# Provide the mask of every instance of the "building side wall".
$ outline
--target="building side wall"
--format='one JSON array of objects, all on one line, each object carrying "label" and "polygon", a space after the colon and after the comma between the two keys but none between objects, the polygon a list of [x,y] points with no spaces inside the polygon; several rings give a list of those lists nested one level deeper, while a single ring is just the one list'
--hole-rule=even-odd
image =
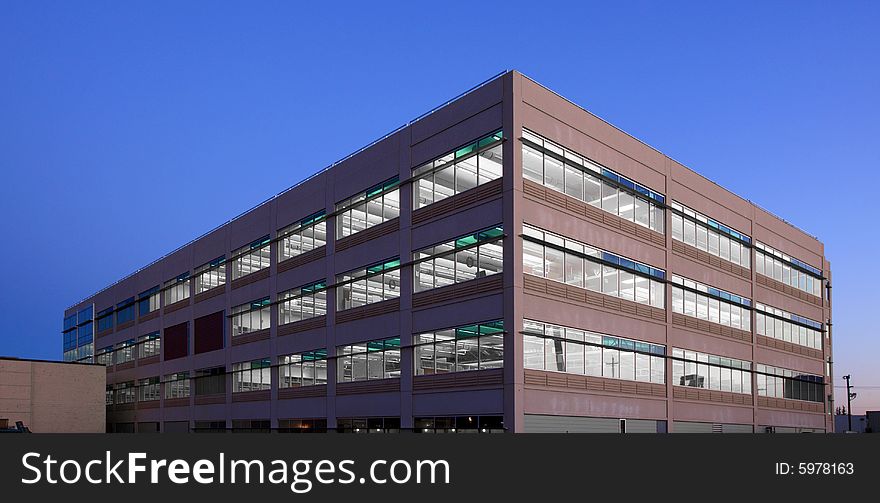
[{"label": "building side wall", "polygon": [[106,412],[104,403],[105,369],[99,366],[28,361],[24,360],[0,360],[0,418],[7,419],[10,426],[21,420],[33,433],[100,433],[105,431]]},{"label": "building side wall", "polygon": [[[571,103],[524,76],[516,74],[513,86],[521,92],[514,98],[515,132],[526,128],[666,196],[667,204],[673,200],[744,233],[767,245],[821,269],[830,280],[830,263],[825,259],[823,243],[786,222],[716,184]],[[672,386],[671,362],[667,362],[665,392],[638,390],[603,392],[584,389],[599,384],[582,382],[564,374],[524,378],[523,415],[545,418],[549,415],[606,418],[634,418],[666,421],[670,432],[678,426],[696,424],[717,425],[748,425],[756,430],[767,425],[833,431],[833,420],[827,409],[819,413],[791,409],[799,404],[781,403],[770,406],[759,404],[757,393],[738,398],[717,394],[685,399],[680,386]],[[745,276],[695,258],[696,249],[674,248],[668,209],[662,240],[646,239],[606,215],[603,221],[572,213],[574,199],[557,192],[552,201],[534,197],[523,191],[524,182],[519,164],[513,180],[516,193],[518,236],[524,222],[664,270],[668,275],[679,275],[823,323],[831,319],[831,305],[828,299],[817,305],[758,282],[752,253],[751,268]],[[665,318],[647,317],[612,309],[596,308],[552,294],[538,294],[525,288],[522,301],[515,306],[517,320],[525,318],[665,345],[668,355],[672,348],[681,348],[826,376],[826,360],[832,357],[830,339],[826,337],[822,354],[813,357],[759,344],[752,313],[750,341],[735,339],[674,323],[670,307],[671,291],[667,284]],[[606,389],[626,388],[626,383],[604,383]]]},{"label": "building side wall", "polygon": [[[341,241],[333,238],[337,217],[327,219],[328,242],[320,256],[292,268],[278,268],[278,242],[271,245],[271,265],[265,277],[243,285],[235,284],[227,267],[227,281],[220,295],[204,299],[193,296],[170,311],[165,305],[156,316],[138,317],[132,325],[97,336],[95,350],[184,323],[188,324],[189,350],[186,357],[166,360],[164,356],[108,367],[108,383],[113,384],[212,367],[230,368],[236,363],[269,357],[274,367],[284,355],[325,348],[331,356],[340,345],[399,336],[403,347],[411,346],[413,333],[506,318],[502,278],[489,290],[454,296],[425,305],[413,306],[413,267],[406,265],[401,272],[400,297],[392,311],[351,319],[348,312],[344,320],[337,314],[334,289],[327,290],[327,314],[321,325],[291,334],[279,333],[277,309],[273,307],[267,338],[242,344],[233,339],[228,316],[232,307],[267,296],[274,305],[281,292],[323,279],[332,285],[339,274],[397,256],[405,263],[411,260],[412,251],[503,223],[510,196],[500,186],[496,193],[413,224],[412,168],[500,129],[506,124],[504,98],[506,78],[493,81],[276,198],[67,311],[72,313],[94,301],[96,313],[222,255],[230,258],[236,249],[268,234],[274,241],[279,230],[321,209],[332,215],[336,203],[394,176],[400,177],[400,217],[352,236],[373,236],[355,245],[337,248]],[[327,428],[337,427],[337,418],[401,417],[401,428],[412,428],[413,417],[449,416],[475,414],[504,415],[503,378],[494,376],[448,385],[414,389],[412,352],[402,351],[401,378],[385,383],[363,382],[355,394],[336,384],[336,360],[328,360],[328,383],[322,391],[291,397],[279,392],[277,372],[273,367],[271,389],[263,396],[243,399],[243,394],[231,392],[231,376],[227,375],[225,394],[207,403],[192,396],[183,403],[162,398],[153,402],[108,406],[108,421],[113,424],[159,424],[186,422],[191,428],[195,421],[218,421],[229,426],[241,419],[268,420],[274,429],[284,419],[327,418]],[[192,330],[194,319],[221,311],[225,314],[224,349],[194,355]],[[504,160],[505,175],[511,162]]]}]

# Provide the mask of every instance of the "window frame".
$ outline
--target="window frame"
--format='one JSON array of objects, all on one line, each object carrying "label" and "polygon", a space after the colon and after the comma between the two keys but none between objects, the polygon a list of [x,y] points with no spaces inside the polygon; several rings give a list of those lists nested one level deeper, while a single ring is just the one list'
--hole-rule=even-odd
[{"label": "window frame", "polygon": [[[218,257],[194,269],[193,275],[194,285],[194,290],[196,295],[212,290],[216,288],[224,287],[227,281],[226,262],[225,254]],[[205,276],[212,278],[216,277],[216,281],[205,281]],[[214,285],[207,287],[205,285]]]},{"label": "window frame", "polygon": [[[273,243],[268,234],[248,244],[238,248],[232,253],[232,257],[227,261],[231,263],[231,279],[233,282],[239,279],[271,267],[271,243]],[[249,262],[245,264],[246,257]],[[254,267],[255,262],[259,267]],[[250,269],[246,272],[242,272],[246,269]]]},{"label": "window frame", "polygon": [[191,295],[191,273],[187,271],[164,283],[162,290],[163,304],[164,307],[188,300]]},{"label": "window frame", "polygon": [[[413,186],[412,195],[412,210],[415,211],[489,182],[503,177],[503,152],[502,156],[500,174],[495,178],[481,176],[482,170],[481,168],[483,153],[494,150],[505,142],[502,129],[498,129],[494,133],[490,133],[434,158],[412,169],[411,181]],[[476,185],[459,191],[457,174],[458,164],[472,159],[476,160],[475,172],[476,180]],[[438,199],[436,185],[435,174],[452,168],[452,193]],[[424,180],[430,180],[431,201],[422,203],[422,188],[428,184]]]},{"label": "window frame", "polygon": [[[319,210],[300,220],[278,230],[276,240],[278,243],[278,253],[277,262],[280,263],[306,253],[314,251],[326,246],[329,239],[326,228],[327,226],[328,216],[325,210]],[[312,229],[311,241],[312,239],[311,249],[288,254],[288,250],[295,248],[288,244],[292,239],[293,236],[299,236],[299,242],[302,243],[303,239],[302,233]],[[315,235],[315,227],[324,224],[324,242],[319,246],[314,246],[318,239]]]},{"label": "window frame", "polygon": [[[574,197],[566,191],[567,182],[563,181],[561,176],[559,183],[547,183],[545,169],[546,158],[549,156],[559,163],[562,174],[566,173],[565,166],[570,166],[584,173],[583,183],[584,195],[578,200],[643,227],[636,217],[634,205],[631,219],[622,215],[619,200],[621,191],[627,194],[624,198],[626,202],[630,196],[648,203],[648,225],[644,227],[665,235],[665,210],[661,215],[657,213],[667,208],[666,199],[664,195],[630,179],[589,158],[556,143],[524,127],[520,139],[523,146],[542,155],[542,181],[538,181],[532,177],[527,176],[524,159],[523,177],[556,191]],[[587,175],[599,182],[599,199],[588,200],[587,189]]]},{"label": "window frame", "polygon": [[[326,348],[321,348],[308,351],[304,351],[285,355],[279,357],[278,368],[278,389],[297,388],[311,386],[320,386],[328,384],[329,368],[328,363],[330,359]],[[313,370],[311,378],[306,382],[305,376],[305,361],[310,362]],[[323,368],[323,382],[319,382],[318,368]],[[294,369],[299,369],[298,377],[293,373]],[[320,366],[319,362],[324,362]],[[297,361],[292,360],[296,357]]]},{"label": "window frame", "polygon": [[[403,347],[399,336],[358,342],[336,347],[336,383],[371,381],[401,378],[403,372],[402,359]],[[385,357],[386,353],[397,354],[397,367],[396,371],[389,372]],[[382,377],[371,377],[371,370],[376,370],[377,354],[380,354],[382,362],[381,367]],[[355,365],[355,360],[364,362],[359,365]],[[360,372],[360,365],[363,365],[363,373]],[[365,356],[361,361],[361,356]]]},{"label": "window frame", "polygon": [[[568,269],[567,263],[569,256],[584,262],[584,286],[574,285],[580,288],[662,309],[666,307],[666,294],[667,272],[663,269],[629,259],[573,239],[553,233],[528,223],[523,223],[523,231],[520,235],[523,241],[523,268],[525,273],[549,280],[571,285],[571,281],[565,281],[565,275]],[[633,288],[633,296],[624,297],[625,292],[628,296],[629,288],[624,292],[620,289],[622,272],[624,281],[632,275],[634,279],[633,283],[635,287],[637,277],[648,279],[648,298],[646,302],[639,302],[640,298]],[[547,249],[551,249],[556,253],[562,253],[564,262],[562,267],[565,271],[561,280],[548,277],[549,273],[546,255]],[[542,253],[541,275],[533,273],[537,268],[526,264],[527,257],[537,260],[536,252],[540,246]],[[601,274],[591,281],[595,277],[587,274],[598,269]],[[656,302],[654,296],[662,294],[662,302]],[[527,255],[528,243],[536,245]]]},{"label": "window frame", "polygon": [[155,285],[157,286],[140,293],[137,297],[137,302],[138,306],[137,313],[138,317],[144,316],[160,309],[161,307],[161,285]]},{"label": "window frame", "polygon": [[[329,289],[327,285],[326,278],[318,281],[308,283],[304,285],[282,292],[278,294],[278,300],[274,303],[278,305],[278,325],[280,326],[322,316],[326,316],[328,311],[327,296]],[[299,313],[299,318],[288,321],[285,312],[293,312],[292,308],[288,306],[285,310],[285,305],[292,306],[293,302],[300,300]],[[301,300],[305,298],[312,298],[312,315],[308,316],[303,315],[305,310]],[[318,297],[323,293],[323,314],[317,314],[318,308]]]},{"label": "window frame", "polygon": [[[428,331],[419,332],[413,335],[413,376],[443,375],[455,373],[499,369],[504,367],[505,338],[507,333],[503,326],[503,319],[493,320]],[[459,340],[476,341],[477,355],[476,368],[459,368],[458,351]],[[437,350],[438,342],[441,346],[446,345],[452,340],[454,357],[453,368],[449,371],[439,372],[437,362]],[[487,359],[484,364],[484,344],[492,348],[498,348],[497,344],[488,345],[491,340],[496,340],[501,336],[500,351],[495,353],[495,358]],[[430,354],[430,373],[424,372],[428,367],[422,364],[427,360],[421,356]],[[438,334],[451,331],[454,337],[448,338],[448,334],[443,334],[446,338],[438,339]],[[483,366],[491,362],[501,362],[488,366]]]},{"label": "window frame", "polygon": [[[233,363],[230,371],[232,387],[231,393],[242,393],[263,391],[267,391],[271,389],[272,381],[272,367],[270,358],[262,358],[255,360],[250,360]],[[246,373],[251,379],[246,381],[242,378]],[[245,382],[251,383],[249,386],[244,386]],[[259,380],[254,379],[254,376],[259,376]],[[247,364],[247,368],[242,367]]]},{"label": "window frame", "polygon": [[[535,370],[566,373],[634,382],[645,382],[661,385],[666,385],[666,369],[667,347],[664,345],[535,320],[524,317],[522,330],[520,334],[523,339],[523,367],[527,370]],[[626,353],[627,359],[632,361],[632,371],[623,376],[616,366],[622,366],[621,353]],[[574,346],[576,355],[584,361],[573,362],[569,355]],[[611,375],[606,375],[607,365],[612,365]],[[538,347],[542,353],[542,357],[535,358]],[[647,369],[640,366],[639,362],[649,364]],[[550,362],[557,368],[547,368]],[[648,379],[638,379],[642,374]],[[550,347],[553,354],[547,354]],[[541,363],[540,368],[534,363]]]},{"label": "window frame", "polygon": [[[412,252],[413,290],[414,294],[468,281],[503,273],[504,266],[503,243],[506,236],[500,224],[466,234],[425,247]],[[452,281],[442,284],[438,284],[438,268],[437,259],[442,259],[452,262]],[[492,272],[490,267],[484,267],[483,256],[488,256],[488,260],[498,260],[500,268]],[[431,277],[433,286],[423,288],[424,274]],[[467,269],[473,269],[473,277],[466,276]],[[461,279],[459,281],[459,267],[464,264]],[[490,250],[499,252],[500,256],[492,256]],[[449,247],[437,253],[437,247]],[[493,250],[490,246],[497,246],[501,250]],[[459,257],[466,257],[465,262],[460,262]],[[473,258],[473,265],[466,259]],[[432,251],[427,254],[426,250]]]},{"label": "window frame", "polygon": [[[233,338],[264,330],[269,330],[271,327],[271,304],[270,297],[265,297],[232,307],[228,316],[231,323],[231,333]],[[251,327],[245,331],[237,331],[237,328],[245,328],[242,323],[244,316],[248,315],[252,325],[253,320],[253,313],[259,312],[260,328],[255,329]],[[245,306],[249,306],[245,309],[238,309]],[[265,311],[265,327],[264,324],[264,309]]]},{"label": "window frame", "polygon": [[[334,232],[336,241],[340,240],[399,217],[401,209],[400,194],[400,188],[401,184],[399,176],[394,176],[363,191],[359,192],[340,201],[335,204],[333,214],[335,218]],[[397,193],[397,215],[388,218],[386,210],[385,197],[395,192]],[[377,223],[371,223],[369,218],[371,203],[379,199],[382,210],[381,221]],[[353,213],[357,207],[362,207],[363,216],[364,228],[354,230],[354,218]],[[349,213],[347,227],[345,221],[347,212]],[[374,212],[377,209],[373,207]]]},{"label": "window frame", "polygon": [[[399,257],[393,257],[370,265],[341,273],[336,275],[336,282],[333,286],[336,292],[336,313],[380,302],[397,299],[400,297],[401,283],[401,271],[403,267]],[[380,281],[383,286],[382,293],[382,299],[370,301],[370,295],[369,284],[377,282],[376,277],[381,277]],[[354,284],[364,280],[364,303],[354,306]],[[396,295],[385,296],[385,286],[396,292]],[[352,305],[345,307],[346,292],[349,292],[348,300]],[[396,288],[392,283],[395,277],[396,272]],[[385,275],[389,275],[391,279],[386,281]]]}]

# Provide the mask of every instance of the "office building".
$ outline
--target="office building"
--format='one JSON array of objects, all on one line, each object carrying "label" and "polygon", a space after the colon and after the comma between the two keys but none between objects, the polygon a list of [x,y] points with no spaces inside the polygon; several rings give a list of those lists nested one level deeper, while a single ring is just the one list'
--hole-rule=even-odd
[{"label": "office building", "polygon": [[[498,431],[719,432],[832,431],[830,266],[821,241],[723,188],[513,70],[489,80],[64,311],[64,358],[107,364],[107,418],[110,431]],[[758,163],[740,173],[760,183]],[[785,190],[807,190],[795,178]]]}]

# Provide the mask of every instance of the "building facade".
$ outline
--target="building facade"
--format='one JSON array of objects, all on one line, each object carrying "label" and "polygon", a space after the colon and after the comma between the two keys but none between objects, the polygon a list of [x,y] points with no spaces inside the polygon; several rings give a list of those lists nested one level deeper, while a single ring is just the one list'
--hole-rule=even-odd
[{"label": "building facade", "polygon": [[106,380],[105,369],[98,365],[70,362],[59,362],[0,357],[0,430],[14,427],[19,421],[30,431],[36,433],[100,433],[105,431],[104,391]]},{"label": "building facade", "polygon": [[302,431],[472,431],[747,432],[832,430],[830,265],[821,242],[764,210],[722,188],[513,70],[495,77],[65,311],[64,356],[107,364],[107,418],[110,431],[263,430]]}]

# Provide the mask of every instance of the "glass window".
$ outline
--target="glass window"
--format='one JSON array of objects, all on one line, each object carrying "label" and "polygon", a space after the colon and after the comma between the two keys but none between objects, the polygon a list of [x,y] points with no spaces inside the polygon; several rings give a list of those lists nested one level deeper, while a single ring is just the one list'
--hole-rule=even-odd
[{"label": "glass window", "polygon": [[325,246],[327,241],[326,230],[326,213],[322,210],[278,231],[280,237],[278,258],[279,262]]},{"label": "glass window", "polygon": [[186,398],[190,396],[190,381],[189,372],[179,372],[181,373],[170,374],[165,376],[164,380],[165,398],[167,399]]},{"label": "glass window", "polygon": [[200,293],[225,285],[226,281],[226,273],[225,256],[221,256],[213,260],[196,268],[194,273],[195,279],[195,286],[196,294]]},{"label": "glass window", "polygon": [[661,234],[665,234],[665,212],[663,207],[651,203],[651,229]]},{"label": "glass window", "polygon": [[618,270],[612,267],[603,265],[603,280],[602,293],[613,296],[618,296]]},{"label": "glass window", "polygon": [[164,289],[164,303],[166,306],[189,299],[190,294],[190,276],[188,272],[182,274],[175,278],[165,282]]},{"label": "glass window", "polygon": [[457,160],[455,164],[455,185],[456,193],[460,193],[474,188],[478,185],[477,168],[477,157],[470,157],[465,159]]},{"label": "glass window", "polygon": [[414,269],[414,286],[417,292],[483,277],[499,273],[503,271],[503,231],[501,227],[494,227],[414,252],[413,257],[416,262]]},{"label": "glass window", "polygon": [[[665,287],[660,279],[665,277],[664,271],[596,249],[588,245],[541,230],[528,225],[523,225],[523,248],[524,272],[530,274],[561,282],[629,300],[662,308],[665,304]],[[599,260],[617,265],[602,264]]]},{"label": "glass window", "polygon": [[[650,296],[650,304],[654,307],[661,309],[665,309],[665,284],[653,279],[650,282],[651,293]],[[638,303],[638,297],[637,300]]]},{"label": "glass window", "polygon": [[634,197],[634,214],[636,223],[645,227],[650,227],[650,213],[651,205],[649,202],[637,197]]},{"label": "glass window", "polygon": [[128,322],[133,321],[135,317],[135,298],[132,297],[118,304],[116,308],[116,323],[117,325]]},{"label": "glass window", "polygon": [[563,172],[562,162],[550,156],[544,156],[544,185],[564,193]]},{"label": "glass window", "polygon": [[344,382],[393,378],[400,377],[400,337],[385,339],[344,346],[337,347],[337,355],[345,355],[342,359],[337,358],[337,382]]},{"label": "glass window", "polygon": [[[413,173],[418,190],[414,190],[414,208],[417,209],[478,186],[501,177],[503,172],[503,157],[501,143],[503,137],[501,131],[497,131],[456,150],[424,164],[414,169]],[[530,173],[529,176],[536,177],[539,184],[541,177],[541,158],[539,153],[538,158],[532,157],[525,158],[532,168],[537,160],[537,173]]]},{"label": "glass window", "polygon": [[635,300],[635,285],[634,274],[623,270],[619,271],[619,296],[623,299],[633,301]]},{"label": "glass window", "polygon": [[160,332],[156,331],[149,334],[139,336],[137,341],[138,351],[138,358],[145,358],[157,356],[161,353],[161,345]]},{"label": "glass window", "polygon": [[215,368],[198,369],[193,372],[192,386],[194,387],[194,392],[195,396],[199,396],[223,394],[226,392],[226,371],[224,367],[213,367]]},{"label": "glass window", "polygon": [[684,219],[684,242],[692,246],[696,246],[696,223],[689,219]]},{"label": "glass window", "polygon": [[652,201],[665,202],[664,197],[577,154],[524,129],[523,154],[523,177],[580,200],[660,233],[664,233],[664,208]]},{"label": "glass window", "polygon": [[524,262],[523,264],[525,273],[535,275],[541,277],[545,277],[544,268],[544,259],[543,255],[544,247],[540,244],[529,241],[524,241],[523,246]]},{"label": "glass window", "polygon": [[362,269],[351,271],[337,276],[337,310],[339,311],[377,302],[400,297],[400,260],[396,258]]},{"label": "glass window", "polygon": [[665,383],[665,347],[617,337],[603,336],[577,329],[544,323],[526,319],[523,323],[524,361],[525,368],[646,382]]},{"label": "glass window", "polygon": [[584,258],[572,254],[565,254],[565,283],[580,287],[584,287]]},{"label": "glass window", "polygon": [[[159,309],[160,305],[160,288],[158,285],[138,295],[138,316],[143,316]],[[99,331],[101,331],[100,326],[99,322]]]},{"label": "glass window", "polygon": [[565,193],[568,195],[580,200],[584,200],[584,175],[582,171],[566,164],[565,169]]},{"label": "glass window", "polygon": [[822,271],[799,260],[784,254],[760,242],[756,246],[756,271],[759,273],[818,297],[822,297],[821,286]]},{"label": "glass window", "polygon": [[551,280],[563,282],[564,280],[564,252],[558,250],[547,246],[544,251],[546,271],[546,277]]},{"label": "glass window", "polygon": [[673,311],[682,313],[686,315],[725,325],[750,332],[750,312],[751,300],[677,276],[672,276]]},{"label": "glass window", "polygon": [[602,184],[599,178],[586,172],[584,175],[584,192],[585,190],[584,201],[589,204],[596,207],[601,207],[601,197]]},{"label": "glass window", "polygon": [[672,213],[671,219],[672,223],[672,235],[673,239],[680,241],[684,241],[684,234],[683,217],[676,213]]},{"label": "glass window", "polygon": [[795,315],[777,308],[758,303],[755,307],[756,325],[756,334],[800,345],[821,351],[824,327],[822,323],[803,317]]},{"label": "glass window", "polygon": [[824,402],[825,387],[824,380],[821,376],[813,375],[787,369],[772,367],[760,364],[756,365],[757,377],[758,395],[779,398],[817,402]]},{"label": "glass window", "polygon": [[327,385],[327,353],[325,348],[311,351],[284,356],[279,359],[279,388],[292,388],[306,386]]},{"label": "glass window", "polygon": [[[698,225],[696,231],[696,246],[699,250],[708,251],[708,230],[704,227],[702,225]],[[738,263],[738,257],[734,262]]]},{"label": "glass window", "polygon": [[589,260],[584,260],[585,272],[585,284],[586,288],[592,291],[598,292],[602,292],[602,265],[596,262]]},{"label": "glass window", "polygon": [[137,389],[134,381],[124,382],[115,384],[114,388],[115,395],[112,403],[118,404],[135,403],[137,398],[136,391]]},{"label": "glass window", "polygon": [[364,192],[351,197],[336,204],[336,238],[346,237],[399,216],[400,207],[399,194],[399,177],[394,177],[384,182],[376,185]]},{"label": "glass window", "polygon": [[741,264],[741,244],[732,240],[731,239],[730,246],[730,261],[736,264]]},{"label": "glass window", "polygon": [[538,183],[543,184],[543,153],[524,145],[523,148],[523,173],[524,177]]},{"label": "glass window", "polygon": [[327,307],[327,289],[326,282],[324,280],[283,292],[279,296],[279,324],[283,325],[289,323],[326,315]]},{"label": "glass window", "polygon": [[[114,310],[113,305],[97,314],[97,332],[100,333],[108,330],[112,330],[114,325],[114,315],[113,317]],[[73,347],[75,347],[75,343],[76,341],[74,336],[73,341]]]},{"label": "glass window", "polygon": [[268,235],[233,252],[234,259],[232,262],[232,279],[234,280],[269,267],[270,265],[270,240]]},{"label": "glass window", "polygon": [[233,307],[231,313],[233,337],[256,331],[265,330],[270,328],[270,301],[268,297]]},{"label": "glass window", "polygon": [[617,187],[608,182],[603,182],[602,187],[602,208],[603,210],[616,215],[619,209],[618,204],[618,191]]},{"label": "glass window", "polygon": [[626,380],[635,380],[635,355],[629,347],[628,350],[622,350],[617,353],[620,359],[619,370],[620,370],[618,378]]},{"label": "glass window", "polygon": [[130,362],[135,360],[137,356],[136,339],[131,339],[126,341],[119,343],[114,353],[114,359],[117,364]]},{"label": "glass window", "polygon": [[267,358],[246,362],[236,363],[232,365],[232,393],[267,390],[271,388],[271,369],[270,360]]},{"label": "glass window", "polygon": [[630,221],[634,221],[635,217],[634,196],[628,192],[621,190],[619,193],[619,216],[624,219]]},{"label": "glass window", "polygon": [[[478,155],[478,166],[479,184],[487,183],[489,181],[501,178],[503,173],[503,157],[501,144],[493,147],[480,151]],[[500,138],[502,132],[498,131],[497,136]]]},{"label": "glass window", "polygon": [[725,236],[720,236],[720,258],[730,261],[731,260],[730,255],[730,239]]},{"label": "glass window", "polygon": [[138,390],[138,401],[142,402],[160,400],[161,386],[159,376],[138,380],[137,384]]}]

